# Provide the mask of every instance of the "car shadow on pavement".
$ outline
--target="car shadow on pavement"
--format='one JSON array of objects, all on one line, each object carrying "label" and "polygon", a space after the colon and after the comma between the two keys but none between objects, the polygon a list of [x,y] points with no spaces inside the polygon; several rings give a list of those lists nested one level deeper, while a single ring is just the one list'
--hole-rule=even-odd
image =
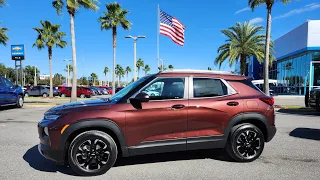
[{"label": "car shadow on pavement", "polygon": [[124,158],[120,158],[115,164],[114,167],[124,166],[129,165],[146,164],[151,163],[168,162],[173,161],[192,160],[203,159],[212,159],[222,161],[233,162],[233,160],[228,156],[224,150],[225,149],[211,149],[207,150],[199,150],[189,151],[177,152],[163,153],[157,154],[143,155]]},{"label": "car shadow on pavement", "polygon": [[285,114],[300,115],[313,116],[320,116],[320,112],[317,111],[313,109],[307,108],[302,108],[298,109],[280,109],[276,112],[280,113]]},{"label": "car shadow on pavement", "polygon": [[24,154],[23,158],[28,164],[29,162],[30,167],[39,171],[48,172],[61,172],[61,173],[70,175],[77,176],[72,170],[70,167],[63,165],[58,165],[52,161],[45,158],[39,153],[37,145],[36,145],[27,150],[28,151]]},{"label": "car shadow on pavement", "polygon": [[295,129],[289,133],[289,135],[294,137],[308,139],[314,140],[318,140],[319,142],[320,138],[320,129],[304,128],[297,128]]},{"label": "car shadow on pavement", "polygon": [[[136,156],[124,158],[119,158],[113,167],[118,167],[130,165],[146,164],[151,163],[167,162],[174,161],[190,160],[203,159],[212,159],[216,160],[223,161],[233,162],[233,160],[227,156],[223,149],[214,149],[210,150],[200,150],[180,152],[176,152],[156,154]],[[33,169],[44,172],[58,172],[69,175],[77,176],[69,166],[63,165],[58,165],[52,161],[45,158],[39,153],[37,145],[36,145],[27,150],[28,151],[24,154],[23,158]]]}]

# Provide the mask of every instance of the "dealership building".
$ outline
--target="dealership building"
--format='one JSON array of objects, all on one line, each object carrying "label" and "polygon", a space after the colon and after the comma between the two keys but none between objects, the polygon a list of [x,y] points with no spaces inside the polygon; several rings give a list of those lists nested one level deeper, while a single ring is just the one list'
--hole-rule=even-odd
[{"label": "dealership building", "polygon": [[[276,62],[275,60],[269,70],[269,78],[278,81],[272,88],[278,94],[287,94],[304,95],[310,88],[320,87],[320,20],[308,20],[308,21],[287,33],[274,41]],[[263,64],[260,64],[255,57],[247,58],[247,68],[246,75],[253,77],[255,79],[263,79]],[[236,69],[240,69],[238,62]]]}]

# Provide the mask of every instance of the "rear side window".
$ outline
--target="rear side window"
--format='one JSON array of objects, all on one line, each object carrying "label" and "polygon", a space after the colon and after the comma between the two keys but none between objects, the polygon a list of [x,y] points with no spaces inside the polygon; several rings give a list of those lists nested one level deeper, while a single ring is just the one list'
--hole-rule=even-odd
[{"label": "rear side window", "polygon": [[219,79],[203,78],[193,78],[193,86],[194,96],[195,98],[204,97],[210,97],[223,96],[228,94],[228,89],[226,85],[220,80]]},{"label": "rear side window", "polygon": [[253,89],[259,92],[263,93],[263,92],[260,88],[253,84],[251,80],[249,79],[245,79],[247,80],[228,80],[231,82],[237,82],[245,84],[247,86],[248,86]]}]

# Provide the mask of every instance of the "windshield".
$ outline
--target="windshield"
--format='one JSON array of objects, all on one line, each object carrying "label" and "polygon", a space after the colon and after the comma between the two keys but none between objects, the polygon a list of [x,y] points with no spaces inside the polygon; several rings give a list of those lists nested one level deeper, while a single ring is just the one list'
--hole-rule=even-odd
[{"label": "windshield", "polygon": [[111,97],[110,96],[109,101],[113,101],[117,102],[118,101],[122,98],[129,92],[136,87],[142,83],[149,77],[151,76],[145,76],[136,81],[132,83],[125,87],[117,93]]}]

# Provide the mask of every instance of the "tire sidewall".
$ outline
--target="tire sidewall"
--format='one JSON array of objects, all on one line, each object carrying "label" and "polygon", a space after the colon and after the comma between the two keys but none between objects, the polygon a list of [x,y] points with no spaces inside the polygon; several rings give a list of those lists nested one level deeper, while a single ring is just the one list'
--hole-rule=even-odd
[{"label": "tire sidewall", "polygon": [[[24,102],[23,98],[20,94],[17,99],[17,105],[15,105],[19,108],[23,107],[24,103]],[[22,104],[20,106],[20,100],[22,100]]]},{"label": "tire sidewall", "polygon": [[[228,144],[229,148],[227,149],[229,154],[231,155],[231,157],[237,161],[244,162],[249,162],[253,161],[258,158],[262,154],[264,147],[265,142],[263,134],[260,129],[255,126],[251,124],[242,124],[240,125],[235,127],[235,128],[231,134]],[[240,154],[236,148],[236,141],[239,135],[246,130],[251,130],[255,132],[256,132],[260,139],[260,150],[254,157],[249,159],[242,156]]]},{"label": "tire sidewall", "polygon": [[43,93],[42,96],[43,97],[45,98],[48,97],[47,93]]},{"label": "tire sidewall", "polygon": [[85,95],[84,94],[80,94],[80,98],[85,98]]},{"label": "tire sidewall", "polygon": [[[71,167],[77,174],[85,176],[91,176],[100,175],[106,173],[114,164],[117,158],[117,154],[118,154],[116,143],[114,141],[112,137],[105,133],[100,131],[86,131],[86,132],[79,134],[72,142],[69,148],[68,155],[68,160]],[[85,171],[85,170],[78,166],[78,163],[75,156],[77,151],[77,148],[85,141],[90,139],[98,139],[104,141],[109,147],[110,145],[110,154],[109,159],[106,165],[102,168],[98,170],[90,171],[91,172]]]}]

